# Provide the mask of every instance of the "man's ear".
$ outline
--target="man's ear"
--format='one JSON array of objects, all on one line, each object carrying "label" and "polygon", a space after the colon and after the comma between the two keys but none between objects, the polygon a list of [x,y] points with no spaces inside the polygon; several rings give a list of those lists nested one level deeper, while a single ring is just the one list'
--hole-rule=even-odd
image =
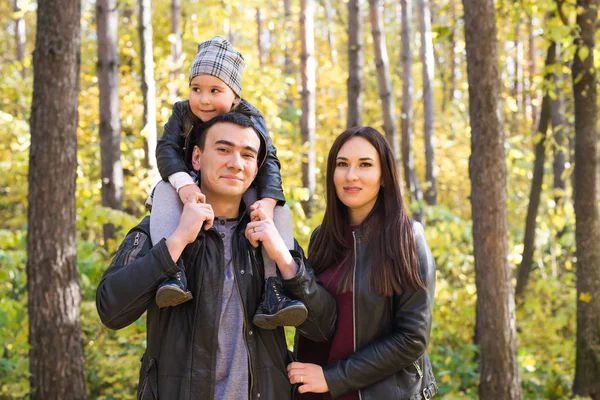
[{"label": "man's ear", "polygon": [[202,154],[202,152],[199,147],[196,144],[193,149],[192,158],[192,165],[195,171],[199,171],[200,169],[200,162]]}]

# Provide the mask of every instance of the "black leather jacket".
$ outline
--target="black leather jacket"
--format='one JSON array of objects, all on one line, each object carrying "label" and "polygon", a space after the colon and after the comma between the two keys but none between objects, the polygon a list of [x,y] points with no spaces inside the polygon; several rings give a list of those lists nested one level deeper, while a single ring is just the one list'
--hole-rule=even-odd
[{"label": "black leather jacket", "polygon": [[355,274],[353,278],[354,338],[355,352],[345,360],[341,360],[324,367],[324,373],[331,395],[335,398],[347,392],[358,390],[361,400],[405,399],[409,400],[427,399],[436,394],[438,390],[427,352],[430,334],[435,287],[435,277],[436,265],[425,239],[422,225],[412,220],[412,225],[416,243],[416,252],[422,280],[428,291],[405,289],[401,296],[383,297],[369,290],[368,268],[372,259],[366,247],[363,243],[360,230],[354,232],[355,260]]},{"label": "black leather jacket", "polygon": [[[161,310],[156,306],[154,298],[158,285],[177,270],[177,265],[172,261],[164,239],[152,247],[149,237],[149,217],[129,232],[98,286],[96,304],[102,322],[111,329],[120,329],[134,322],[147,310],[147,348],[142,360],[137,399],[214,399],[216,348],[224,273],[224,250],[221,238],[214,228],[200,233],[197,240],[186,247],[181,258],[186,266],[188,286],[194,297],[190,302]],[[286,373],[286,365],[293,360],[287,348],[283,328],[264,330],[253,327],[251,320],[260,301],[264,287],[261,251],[253,248],[243,235],[250,217],[242,212],[242,216],[235,231],[232,247],[235,276],[242,302],[245,321],[243,329],[250,362],[250,399],[292,399],[294,395]],[[305,268],[303,252],[299,249],[292,252],[299,269],[296,277],[285,282],[285,290],[295,297],[302,299],[310,310],[308,319],[299,330],[316,341],[328,340],[334,331],[336,316],[335,301],[324,288],[317,284],[312,271]]]},{"label": "black leather jacket", "polygon": [[[177,172],[184,172],[189,173],[191,166],[186,165],[183,156],[186,143],[185,138],[195,123],[201,122],[191,111],[188,100],[174,103],[171,116],[165,125],[163,134],[157,143],[156,153],[158,168],[163,179],[167,182],[169,176]],[[285,201],[280,172],[280,163],[277,157],[276,151],[262,116],[252,116],[251,118],[259,132],[263,137],[267,146],[266,158],[262,164],[252,186],[256,186],[258,198],[274,198],[281,206]],[[246,110],[260,114],[256,109],[243,98],[237,108],[241,111]]]}]

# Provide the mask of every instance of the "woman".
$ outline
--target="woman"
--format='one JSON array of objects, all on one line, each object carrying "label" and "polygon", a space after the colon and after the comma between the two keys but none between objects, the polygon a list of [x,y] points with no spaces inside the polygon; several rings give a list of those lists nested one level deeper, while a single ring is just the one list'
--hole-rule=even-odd
[{"label": "woman", "polygon": [[356,127],[343,132],[335,141],[328,156],[326,189],[327,193],[327,206],[322,225],[313,232],[309,249],[309,261],[323,284],[336,300],[338,316],[336,330],[329,343],[316,343],[299,334],[297,346],[298,361],[287,366],[290,382],[297,385],[302,399],[343,399],[347,400],[428,399],[438,391],[426,350],[429,340],[435,284],[435,263],[425,240],[422,226],[408,218],[400,191],[396,165],[390,146],[379,132],[369,127]]}]

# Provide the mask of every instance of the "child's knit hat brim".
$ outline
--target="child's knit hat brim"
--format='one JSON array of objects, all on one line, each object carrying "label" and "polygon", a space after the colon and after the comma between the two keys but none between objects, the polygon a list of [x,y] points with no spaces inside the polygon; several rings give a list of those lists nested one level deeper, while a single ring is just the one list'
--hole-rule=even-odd
[{"label": "child's knit hat brim", "polygon": [[230,42],[218,36],[198,44],[198,50],[192,64],[189,79],[189,83],[195,76],[204,74],[217,77],[229,86],[237,96],[241,97],[242,87],[242,75],[245,64],[244,58],[240,52],[234,50]]}]

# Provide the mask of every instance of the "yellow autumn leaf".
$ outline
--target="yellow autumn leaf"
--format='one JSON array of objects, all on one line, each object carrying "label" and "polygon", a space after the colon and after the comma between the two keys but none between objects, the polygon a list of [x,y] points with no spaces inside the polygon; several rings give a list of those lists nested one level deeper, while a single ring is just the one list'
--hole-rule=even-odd
[{"label": "yellow autumn leaf", "polygon": [[592,300],[592,296],[588,293],[583,292],[583,293],[580,294],[579,299],[581,301],[588,303]]}]

